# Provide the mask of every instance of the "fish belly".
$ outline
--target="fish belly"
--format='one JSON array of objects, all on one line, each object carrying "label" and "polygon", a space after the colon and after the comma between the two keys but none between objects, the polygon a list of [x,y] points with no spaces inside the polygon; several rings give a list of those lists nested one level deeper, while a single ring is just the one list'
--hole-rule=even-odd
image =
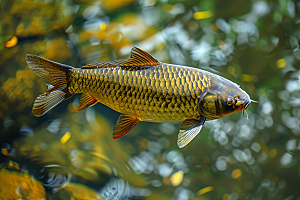
[{"label": "fish belly", "polygon": [[205,83],[201,79],[202,74],[195,70],[190,68],[171,65],[162,63],[161,65],[153,66],[143,70],[125,69],[120,67],[116,67],[93,69],[75,69],[72,76],[77,78],[71,78],[71,89],[77,93],[90,93],[101,103],[106,105],[114,110],[124,114],[128,114],[136,116],[140,121],[161,122],[182,121],[186,119],[195,118],[199,117],[198,104],[198,99],[205,87]]}]

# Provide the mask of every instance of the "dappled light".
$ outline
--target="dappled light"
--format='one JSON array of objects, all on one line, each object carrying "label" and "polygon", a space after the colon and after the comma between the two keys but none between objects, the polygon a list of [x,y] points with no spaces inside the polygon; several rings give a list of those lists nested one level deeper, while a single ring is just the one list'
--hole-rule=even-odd
[{"label": "dappled light", "polygon": [[[168,0],[58,0],[36,1],[20,0],[8,1],[0,0],[0,131],[1,148],[0,161],[0,199],[17,199],[184,199],[260,200],[267,199],[282,200],[300,199],[300,193],[298,188],[300,164],[300,26],[300,1],[265,0],[249,1],[230,0],[225,2],[217,0],[192,1]],[[201,131],[190,144],[180,149],[176,145],[179,123],[140,123],[124,137],[114,140],[112,134],[119,114],[100,103],[76,113],[80,103],[80,96],[75,95],[41,117],[36,117],[31,113],[35,98],[46,91],[47,87],[30,69],[25,62],[25,54],[32,54],[78,68],[88,64],[129,58],[132,46],[142,48],[162,62],[198,68],[217,74],[236,83],[250,95],[252,103],[244,111],[215,120],[207,120]]]}]

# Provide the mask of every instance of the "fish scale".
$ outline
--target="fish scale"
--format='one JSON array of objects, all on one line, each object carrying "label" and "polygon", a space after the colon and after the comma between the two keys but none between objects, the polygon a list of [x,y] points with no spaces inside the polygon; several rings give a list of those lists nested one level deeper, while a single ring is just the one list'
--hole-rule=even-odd
[{"label": "fish scale", "polygon": [[[179,66],[161,63],[163,64],[150,67],[149,69],[133,71],[127,70],[120,67],[112,67],[92,69],[78,69],[70,70],[68,77],[69,86],[69,91],[76,93],[90,93],[100,102],[105,104],[115,110],[122,113],[129,114],[133,114],[142,121],[155,121],[159,122],[178,121],[188,118],[195,118],[200,115],[197,110],[197,98],[200,94],[197,88],[192,87],[196,85],[195,81],[200,79],[199,73],[191,72],[198,69],[186,68],[179,68]],[[203,77],[203,82],[210,77]],[[203,92],[204,88],[202,85],[201,89]],[[101,88],[101,92],[99,92],[98,88]],[[155,118],[152,116],[158,116],[159,118]],[[77,87],[80,82],[81,86]]]}]

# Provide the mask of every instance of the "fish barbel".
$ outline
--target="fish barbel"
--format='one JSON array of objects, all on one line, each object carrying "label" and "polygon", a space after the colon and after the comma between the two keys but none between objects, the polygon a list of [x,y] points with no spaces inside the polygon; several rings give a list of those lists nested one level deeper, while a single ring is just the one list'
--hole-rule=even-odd
[{"label": "fish barbel", "polygon": [[76,93],[82,93],[79,106],[77,112],[87,107],[92,106],[99,102],[104,104],[121,114],[113,130],[113,138],[116,139],[128,133],[135,125],[141,121],[156,122],[168,122],[183,121],[180,128],[177,143],[180,148],[186,146],[200,131],[206,120],[217,119],[235,112],[244,111],[253,100],[250,99],[249,95],[236,84],[220,76],[200,69],[170,64],[163,63],[159,61],[147,52],[137,47],[132,47],[130,58],[125,60],[117,60],[110,62],[101,62],[87,65],[80,68],[76,68],[55,62],[33,55],[26,55],[26,60],[29,66],[36,75],[40,77],[48,85],[48,89],[45,93],[38,96],[34,103],[32,112],[36,116],[41,116],[63,101],[69,98]]}]

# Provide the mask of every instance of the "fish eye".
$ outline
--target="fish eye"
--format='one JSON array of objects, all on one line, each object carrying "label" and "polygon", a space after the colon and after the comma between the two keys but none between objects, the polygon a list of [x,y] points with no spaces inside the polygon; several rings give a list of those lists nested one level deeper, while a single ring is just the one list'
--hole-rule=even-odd
[{"label": "fish eye", "polygon": [[235,101],[231,98],[227,98],[225,102],[226,102],[226,105],[231,106],[235,104]]}]

